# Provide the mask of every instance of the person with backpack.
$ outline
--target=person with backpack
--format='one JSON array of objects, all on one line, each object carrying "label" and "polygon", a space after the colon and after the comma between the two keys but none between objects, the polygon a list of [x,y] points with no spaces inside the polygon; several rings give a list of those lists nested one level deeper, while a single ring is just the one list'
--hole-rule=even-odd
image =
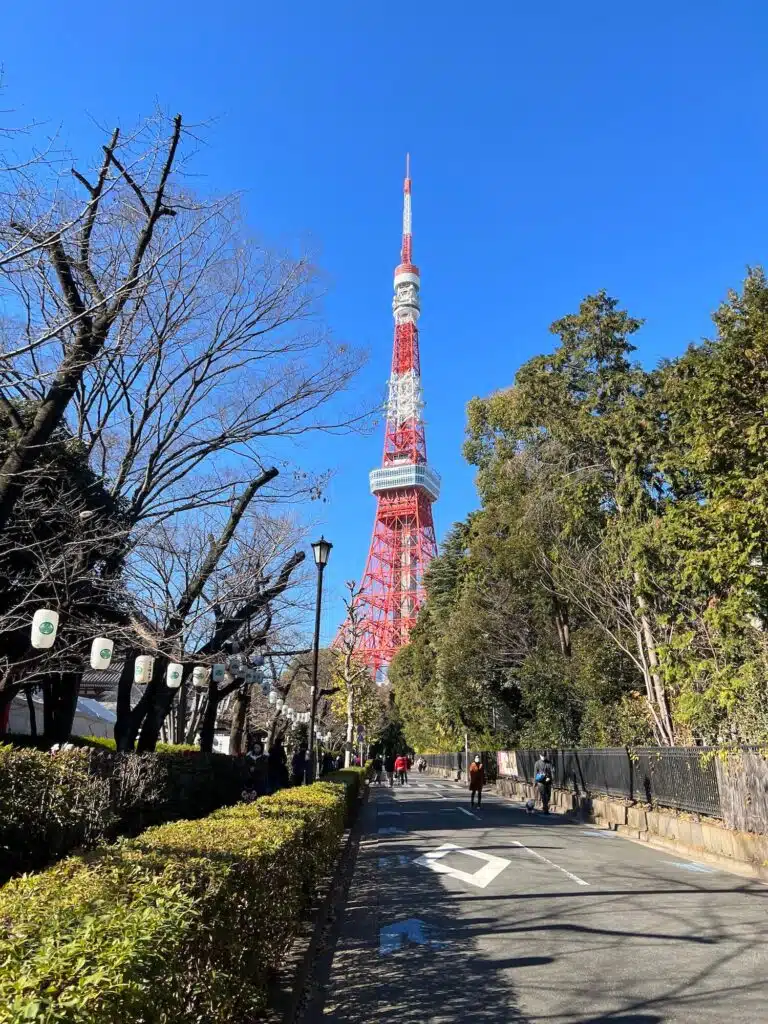
[{"label": "person with backpack", "polygon": [[396,759],[393,753],[389,752],[386,756],[384,764],[390,789],[394,786],[395,766]]},{"label": "person with backpack", "polygon": [[477,796],[477,806],[479,811],[482,799],[482,792],[485,781],[485,773],[481,757],[478,753],[475,757],[473,762],[470,767],[469,785],[471,797],[470,804],[474,808],[475,802],[475,796]]},{"label": "person with backpack", "polygon": [[548,815],[554,774],[554,768],[547,751],[544,751],[534,766],[534,780],[538,796],[541,800],[543,812]]}]

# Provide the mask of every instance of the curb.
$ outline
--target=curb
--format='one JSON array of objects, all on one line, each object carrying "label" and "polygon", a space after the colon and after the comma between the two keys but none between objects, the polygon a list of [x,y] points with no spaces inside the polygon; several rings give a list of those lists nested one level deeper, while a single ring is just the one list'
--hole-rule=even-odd
[{"label": "curb", "polygon": [[369,794],[369,786],[366,781],[353,822],[344,832],[339,841],[339,848],[332,872],[321,881],[307,918],[303,920],[269,991],[269,1008],[262,1018],[265,1024],[294,1024],[303,1008],[302,1003],[308,983],[312,977],[315,961],[329,915],[346,876],[349,864],[355,860],[362,826],[362,811]]}]

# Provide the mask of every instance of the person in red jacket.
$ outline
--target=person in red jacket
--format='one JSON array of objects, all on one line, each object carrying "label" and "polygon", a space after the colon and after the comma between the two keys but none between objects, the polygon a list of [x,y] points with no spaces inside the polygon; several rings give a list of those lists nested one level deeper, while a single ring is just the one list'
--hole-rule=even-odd
[{"label": "person in red jacket", "polygon": [[481,808],[482,792],[485,780],[484,769],[480,755],[477,755],[470,767],[470,778],[469,785],[471,796],[471,806],[474,807],[475,797],[477,794],[477,808]]},{"label": "person in red jacket", "polygon": [[407,758],[403,755],[399,755],[395,762],[395,771],[399,784],[407,784],[407,775],[408,763]]}]

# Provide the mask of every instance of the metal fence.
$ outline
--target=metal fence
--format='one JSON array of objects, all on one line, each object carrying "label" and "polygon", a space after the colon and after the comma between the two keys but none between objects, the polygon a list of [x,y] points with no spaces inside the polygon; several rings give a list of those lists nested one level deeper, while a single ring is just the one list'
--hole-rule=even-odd
[{"label": "metal fence", "polygon": [[[671,808],[717,817],[721,817],[721,802],[713,749],[702,747],[681,748],[641,748],[565,749],[550,752],[555,769],[554,780],[556,786],[585,794],[604,794]],[[533,783],[534,765],[541,751],[514,750],[518,777],[529,783]]]},{"label": "metal fence", "polygon": [[424,757],[429,767],[455,773],[461,768],[462,778],[466,778],[467,766],[472,763],[476,756],[480,755],[486,771],[486,777],[488,781],[495,781],[497,776],[497,755],[495,751],[472,751],[466,752],[462,750],[457,752],[419,755]]}]

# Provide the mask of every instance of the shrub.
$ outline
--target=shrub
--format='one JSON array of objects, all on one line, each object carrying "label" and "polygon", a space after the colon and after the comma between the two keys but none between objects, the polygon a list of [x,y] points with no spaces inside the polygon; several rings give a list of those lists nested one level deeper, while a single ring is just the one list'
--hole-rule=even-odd
[{"label": "shrub", "polygon": [[137,755],[85,747],[51,754],[39,750],[0,746],[0,882],[21,871],[35,870],[81,846],[87,847],[120,834],[134,835],[146,826],[174,819],[199,817],[239,798],[247,774],[242,760],[223,755],[180,752]]},{"label": "shrub", "polygon": [[323,776],[324,781],[343,784],[346,789],[347,815],[349,820],[356,811],[358,801],[362,794],[366,780],[369,776],[371,762],[367,762],[365,767],[355,767],[343,768]]},{"label": "shrub", "polygon": [[0,942],[0,1024],[35,1021],[41,1024],[112,1024],[118,1020],[165,1024],[193,1020],[206,1024],[259,1020],[265,1004],[269,980],[291,942],[311,891],[333,863],[344,823],[345,792],[339,784],[320,783],[282,792],[254,803],[224,809],[197,821],[180,821],[149,829],[139,838],[62,863],[41,874],[12,880],[0,892],[0,919],[7,925]]}]

